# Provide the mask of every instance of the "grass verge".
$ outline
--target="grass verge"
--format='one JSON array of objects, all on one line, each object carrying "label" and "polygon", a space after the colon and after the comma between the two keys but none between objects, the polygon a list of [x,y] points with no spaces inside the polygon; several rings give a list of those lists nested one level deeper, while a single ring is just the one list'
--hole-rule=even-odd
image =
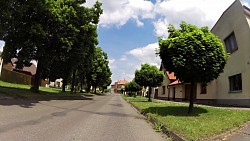
[{"label": "grass verge", "polygon": [[81,93],[71,94],[69,91],[63,92],[60,90],[62,89],[54,88],[39,87],[40,92],[38,93],[32,93],[30,90],[30,85],[16,84],[0,81],[0,95],[6,95],[14,97],[22,97],[39,96],[70,96],[68,97],[73,96],[94,96],[93,94],[85,93]]},{"label": "grass verge", "polygon": [[229,130],[234,129],[239,127],[248,121],[250,121],[250,111],[244,110],[235,110],[227,109],[212,107],[197,105],[195,105],[194,112],[191,116],[187,114],[188,108],[188,104],[164,101],[158,101],[153,99],[153,102],[147,102],[147,98],[141,97],[129,97],[123,95],[122,97],[126,100],[130,101],[132,104],[141,110],[141,112],[146,113],[150,117],[156,120],[156,122],[165,126],[168,130],[173,132],[183,137],[188,140],[198,140],[207,139],[213,136],[220,134]]}]

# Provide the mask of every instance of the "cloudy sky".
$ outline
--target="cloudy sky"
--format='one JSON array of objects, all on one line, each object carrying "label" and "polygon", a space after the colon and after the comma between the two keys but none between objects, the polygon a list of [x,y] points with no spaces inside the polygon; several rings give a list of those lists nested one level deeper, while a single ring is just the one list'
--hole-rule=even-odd
[{"label": "cloudy sky", "polygon": [[[205,26],[212,28],[225,9],[231,5],[235,0],[98,0],[104,3],[102,7],[104,11],[101,16],[98,29],[99,39],[99,46],[103,48],[104,51],[108,53],[109,60],[109,64],[113,74],[112,79],[113,82],[121,79],[133,80],[135,69],[140,69],[140,65],[143,63],[148,63],[159,67],[161,61],[159,57],[155,55],[155,51],[158,47],[158,37],[167,37],[167,28],[170,23],[176,26],[183,20],[189,23],[194,24],[200,27]],[[96,0],[87,0],[86,6],[92,6]],[[250,4],[250,0],[242,0],[241,3],[249,7]],[[5,42],[0,41],[0,50],[4,43]]]}]

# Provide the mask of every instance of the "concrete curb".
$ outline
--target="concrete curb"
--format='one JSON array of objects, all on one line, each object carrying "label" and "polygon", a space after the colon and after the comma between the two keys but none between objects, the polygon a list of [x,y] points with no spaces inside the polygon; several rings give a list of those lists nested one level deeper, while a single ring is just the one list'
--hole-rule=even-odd
[{"label": "concrete curb", "polygon": [[[173,132],[168,130],[167,127],[163,126],[161,128],[161,132],[162,132],[166,135],[171,138],[175,141],[186,141],[186,139],[185,139],[182,137],[181,137]],[[132,103],[130,101],[126,100],[124,101],[126,101],[136,110],[141,114],[142,114],[147,120],[148,118],[152,125],[153,123],[154,127],[157,123],[157,121],[153,118],[147,115],[147,113],[143,112],[137,107]]]},{"label": "concrete curb", "polygon": [[226,140],[231,137],[237,134],[242,130],[249,124],[250,124],[250,121],[247,122],[239,127],[237,128],[232,129],[226,132],[222,133],[218,135],[213,136],[207,139],[203,139],[206,141],[219,141]]},{"label": "concrete curb", "polygon": [[[216,135],[215,135],[211,137],[201,139],[201,140],[206,141],[222,141],[226,140],[231,137],[237,134],[242,130],[247,127],[250,123],[250,121],[249,121],[237,128],[232,129],[226,132]],[[162,132],[168,136],[169,137],[170,137],[175,141],[186,141],[186,139],[180,136],[173,132],[168,130],[167,127],[163,126],[161,128]],[[151,117],[147,115],[147,113],[141,111],[141,110],[128,100],[124,100],[127,101],[136,111],[137,109],[137,112],[141,114],[147,119],[149,119],[149,120],[154,126],[157,123],[156,120]]]}]

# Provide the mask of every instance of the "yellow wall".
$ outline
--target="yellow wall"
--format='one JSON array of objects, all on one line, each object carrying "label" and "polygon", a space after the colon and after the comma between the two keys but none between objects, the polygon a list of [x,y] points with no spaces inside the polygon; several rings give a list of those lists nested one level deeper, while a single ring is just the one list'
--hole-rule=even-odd
[{"label": "yellow wall", "polygon": [[[164,75],[164,79],[162,85],[158,87],[158,97],[168,97],[168,88],[167,87],[170,82],[170,81],[166,75]],[[165,86],[165,94],[163,94],[163,91],[162,86]]]},{"label": "yellow wall", "polygon": [[174,96],[174,92],[173,94],[174,90],[173,92],[174,88],[175,86],[175,98],[184,98],[185,94],[184,96],[185,93],[182,92],[184,92],[183,89],[183,85],[181,84],[177,85],[170,86],[170,98],[173,98]]},{"label": "yellow wall", "polygon": [[[236,39],[238,46],[238,50],[232,53],[228,59],[228,61],[224,69],[224,73],[220,74],[220,76],[217,80],[217,99],[245,99],[250,98],[250,82],[249,84],[250,76],[250,29],[248,24],[246,14],[245,16],[243,8],[241,4],[238,0],[234,2],[234,3],[228,10],[224,12],[220,19],[216,24],[212,30],[213,33],[219,37],[222,41],[225,46],[224,41],[224,40],[227,36],[233,32],[235,33]],[[232,76],[241,73],[242,75],[242,92],[232,93],[229,92],[229,76]]]},{"label": "yellow wall", "polygon": [[208,83],[207,84],[207,93],[205,94],[201,94],[201,85],[199,82],[197,85],[197,98],[195,99],[216,99],[216,95],[217,89],[216,84],[217,86],[216,80],[214,80]]}]

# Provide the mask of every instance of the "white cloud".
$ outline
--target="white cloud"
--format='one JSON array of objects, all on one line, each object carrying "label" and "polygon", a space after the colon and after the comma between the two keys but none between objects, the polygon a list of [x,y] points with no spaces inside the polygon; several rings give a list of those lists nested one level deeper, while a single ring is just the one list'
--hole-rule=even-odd
[{"label": "white cloud", "polygon": [[170,23],[171,23],[175,25],[179,25],[179,23],[183,20],[189,23],[194,24],[198,26],[208,26],[211,28],[213,25],[218,19],[225,9],[229,7],[234,1],[235,0],[187,0],[165,0],[161,1],[158,1],[155,5],[155,12],[165,17],[169,24]]},{"label": "white cloud", "polygon": [[141,64],[145,63],[149,63],[150,65],[154,65],[158,67],[159,67],[161,62],[159,56],[156,56],[155,52],[156,52],[155,50],[159,48],[158,43],[152,43],[154,44],[149,44],[143,47],[141,47],[134,49],[131,50],[122,55],[120,59],[115,62],[117,66],[115,69],[112,69],[113,74],[112,77],[113,82],[118,80],[125,79],[129,81],[131,81],[134,77],[135,70],[141,68]]},{"label": "white cloud", "polygon": [[115,63],[115,59],[110,59],[109,61],[109,65],[110,69],[113,69],[117,68],[117,67]]},{"label": "white cloud", "polygon": [[120,76],[121,79],[120,80],[126,79],[125,80],[129,81],[133,80],[135,76],[133,75],[135,74],[130,74],[126,72],[122,72]]},{"label": "white cloud", "polygon": [[5,44],[5,42],[0,40],[0,49],[1,53],[3,50],[3,48]]},{"label": "white cloud", "polygon": [[137,16],[135,19],[136,21],[137,27],[140,27],[144,26],[144,23],[139,20]]},{"label": "white cloud", "polygon": [[[104,11],[100,18],[100,22],[99,25],[104,27],[108,27],[113,25],[117,26],[121,26],[125,24],[130,20],[135,20],[138,27],[143,26],[143,19],[151,19],[155,20],[154,24],[156,28],[155,30],[158,37],[163,35],[159,30],[159,26],[163,27],[169,23],[173,24],[177,26],[183,20],[189,23],[194,24],[198,26],[208,26],[211,28],[223,12],[227,7],[235,1],[233,0],[187,0],[156,0],[156,3],[154,5],[151,1],[145,0],[103,0],[99,0],[103,3],[102,7]],[[83,5],[90,7],[94,4],[96,0],[87,0],[86,4]],[[244,0],[242,0],[242,3],[248,6],[250,5]],[[159,16],[161,18],[155,18]]]},{"label": "white cloud", "polygon": [[246,2],[248,1],[242,0],[242,4],[248,7],[250,7],[250,3]]},{"label": "white cloud", "polygon": [[[155,14],[153,11],[154,11],[154,6],[152,2],[151,1],[143,0],[99,0],[103,3],[102,7],[103,9],[103,13],[100,18],[100,22],[99,25],[104,27],[108,27],[113,25],[117,26],[121,26],[125,24],[130,20],[135,20],[138,27],[145,25],[138,19],[150,19],[154,18]],[[92,7],[96,0],[87,0],[87,1],[84,5],[84,6]]]},{"label": "white cloud", "polygon": [[152,43],[154,44],[150,44],[144,47],[137,48],[132,50],[128,52],[127,53],[127,54],[132,56],[136,58],[141,62],[139,63],[148,63],[152,65],[155,65],[159,67],[161,62],[160,58],[156,54],[156,49],[160,48],[159,47],[158,43]]},{"label": "white cloud", "polygon": [[127,56],[126,55],[122,55],[120,59],[120,61],[126,61],[127,60]]},{"label": "white cloud", "polygon": [[153,24],[155,28],[155,30],[154,30],[156,34],[156,36],[166,38],[168,35],[167,29],[169,24],[167,20],[168,19],[159,19],[158,21],[154,22],[153,23]]}]

